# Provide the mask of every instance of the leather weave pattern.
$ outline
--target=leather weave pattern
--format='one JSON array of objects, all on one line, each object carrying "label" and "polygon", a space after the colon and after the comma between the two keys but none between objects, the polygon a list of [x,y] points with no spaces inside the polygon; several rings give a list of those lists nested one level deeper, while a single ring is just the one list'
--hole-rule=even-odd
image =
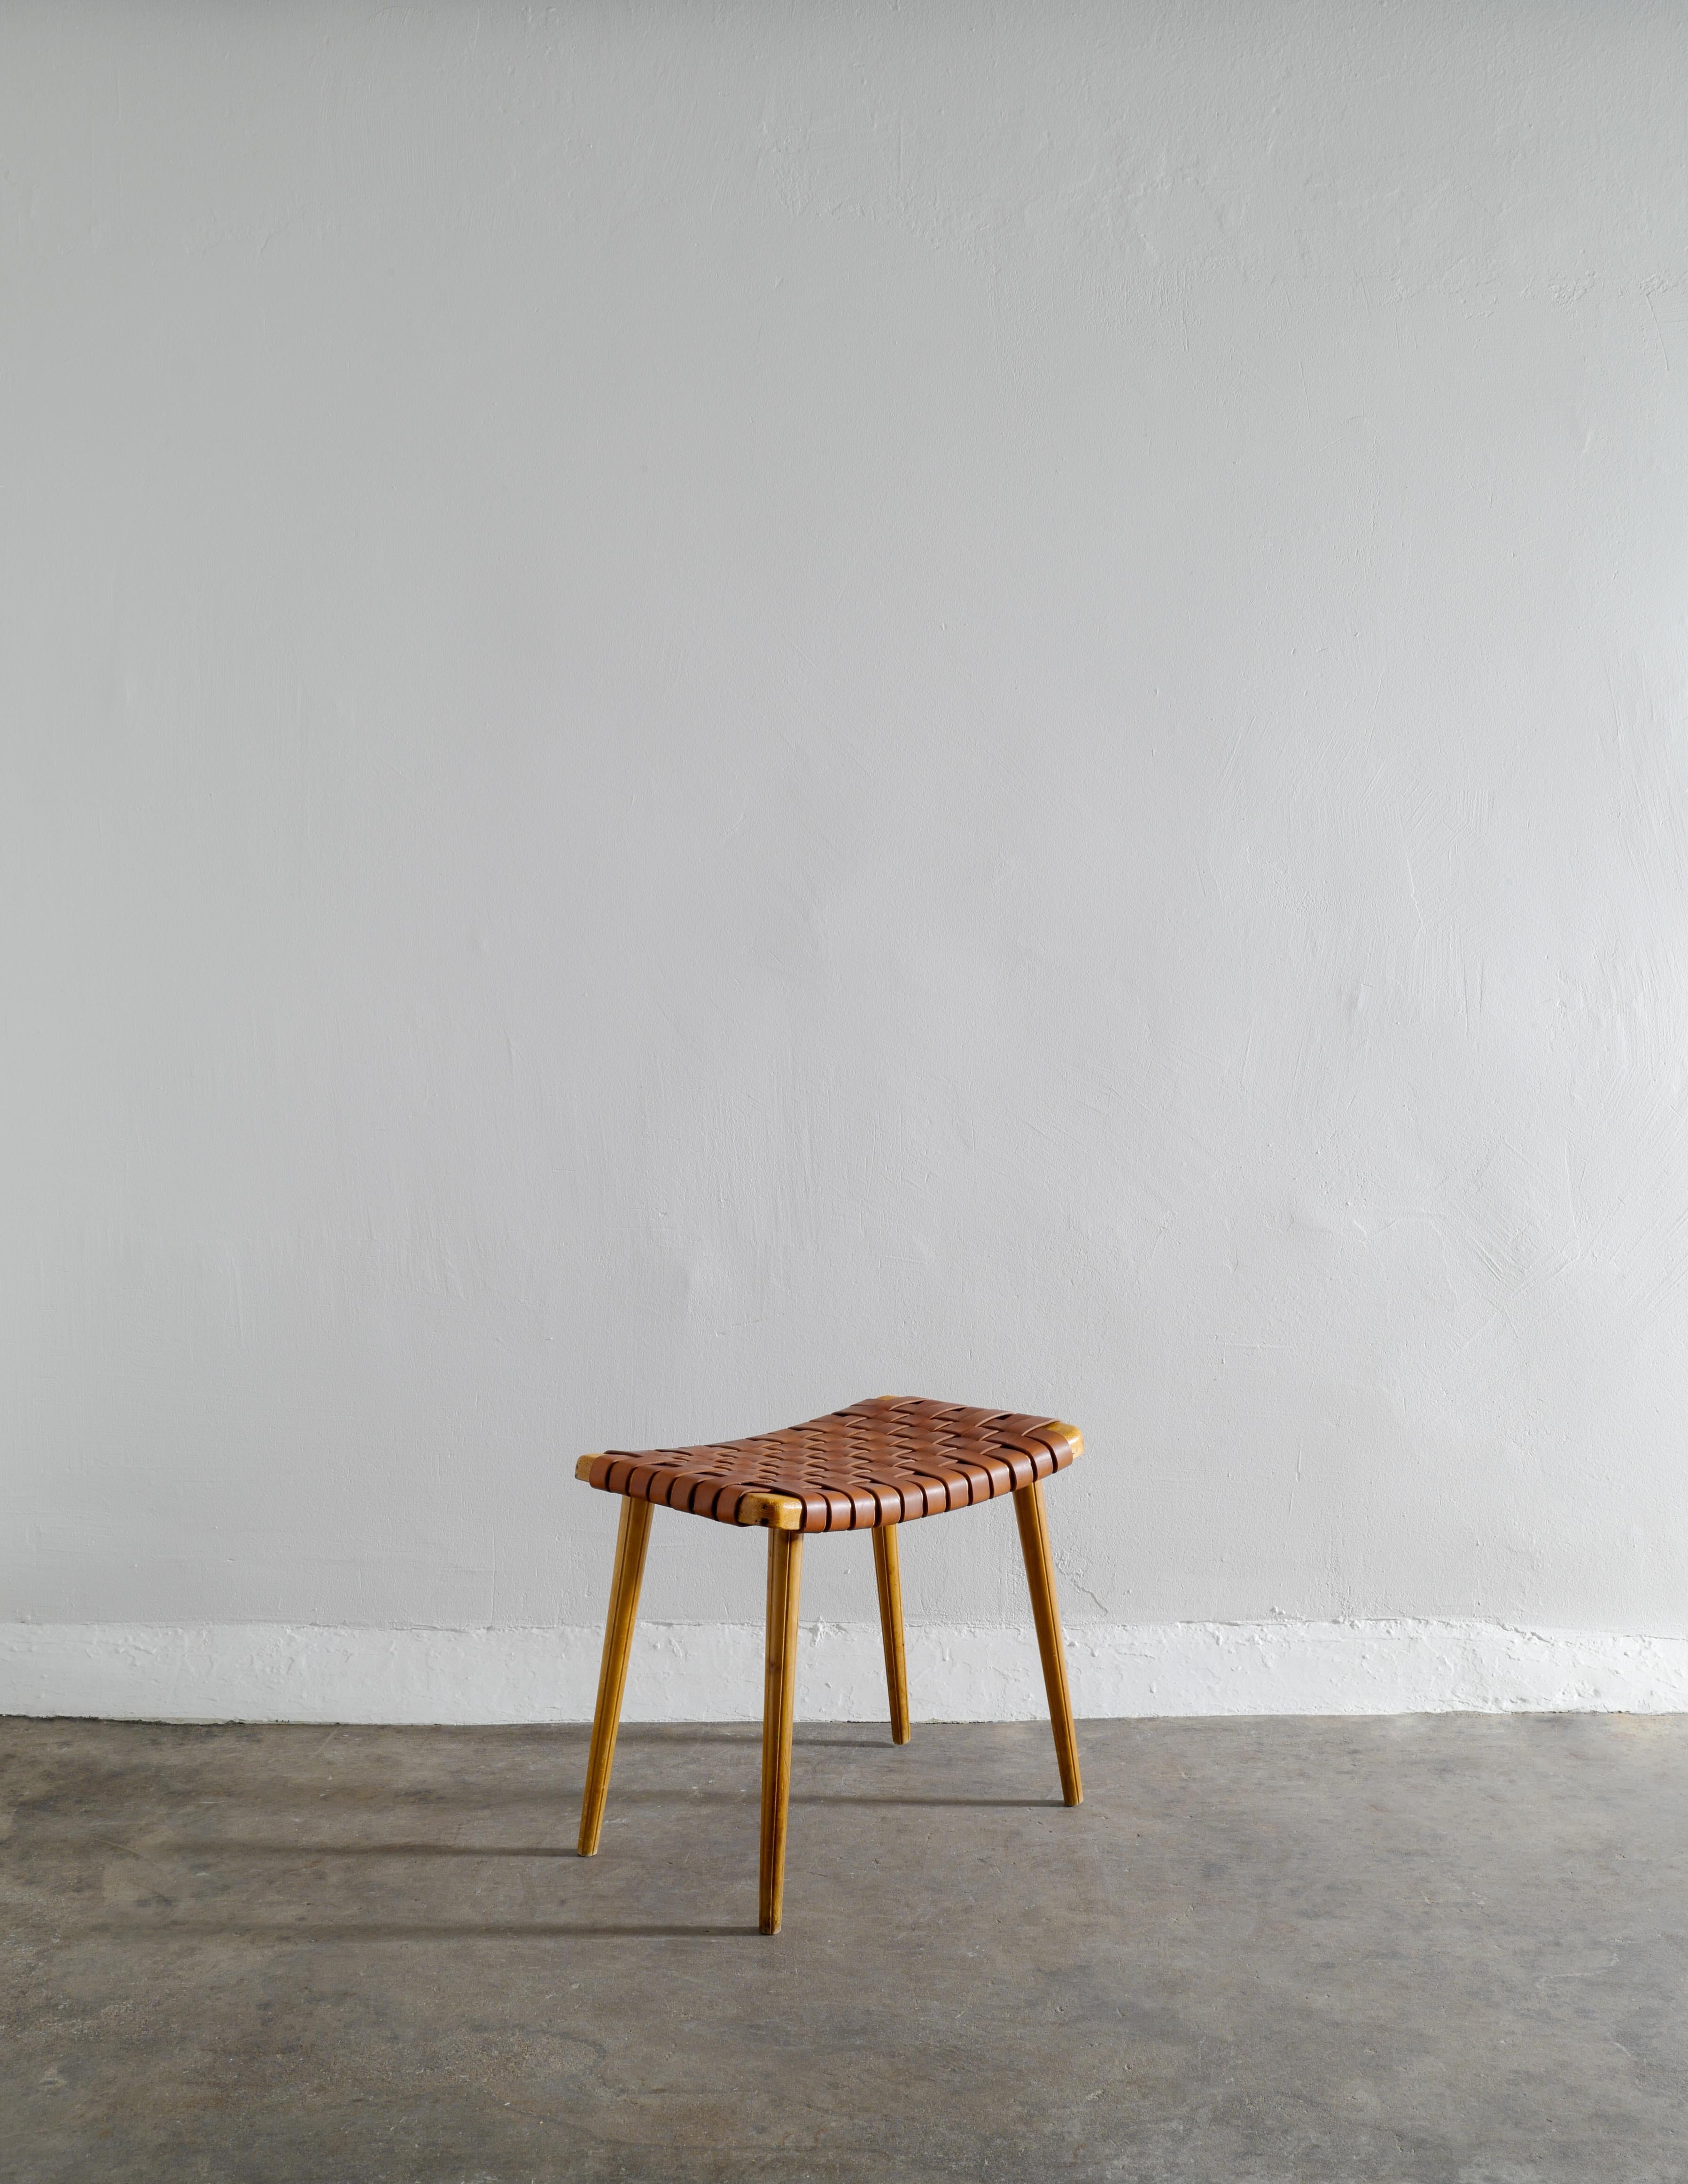
[{"label": "leather weave pattern", "polygon": [[1074,1429],[1057,1420],[911,1398],[875,1397],[790,1429],[718,1444],[641,1451],[610,1451],[593,1459],[586,1478],[592,1486],[730,1524],[737,1522],[746,1493],[779,1494],[802,1500],[803,1532],[873,1528],[961,1507],[1005,1495],[1069,1466],[1082,1445]]}]

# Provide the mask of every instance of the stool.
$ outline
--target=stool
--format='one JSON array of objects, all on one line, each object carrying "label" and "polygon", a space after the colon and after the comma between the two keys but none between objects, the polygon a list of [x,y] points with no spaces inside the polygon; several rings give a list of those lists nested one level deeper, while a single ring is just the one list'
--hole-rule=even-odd
[{"label": "stool", "polygon": [[1077,1806],[1082,1786],[1041,1483],[1082,1451],[1082,1435],[1063,1421],[907,1398],[879,1396],[791,1429],[720,1444],[634,1452],[614,1451],[579,1458],[575,1476],[595,1488],[623,1496],[582,1813],[579,1853],[596,1852],[610,1778],[651,1513],[656,1505],[729,1524],[765,1526],[769,1539],[759,1903],[759,1930],[772,1935],[780,1928],[791,1754],[796,1646],[803,1538],[811,1533],[871,1532],[894,1742],[910,1740],[897,1527],[910,1521],[1012,1494],[1028,1580],[1065,1803]]}]

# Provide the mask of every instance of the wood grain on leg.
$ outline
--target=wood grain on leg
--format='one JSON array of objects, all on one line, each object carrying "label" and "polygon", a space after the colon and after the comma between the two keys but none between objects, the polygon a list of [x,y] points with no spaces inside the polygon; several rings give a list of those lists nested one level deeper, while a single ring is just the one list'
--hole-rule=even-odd
[{"label": "wood grain on leg", "polygon": [[587,1858],[597,1851],[614,1753],[652,1509],[647,1500],[623,1499],[607,1619],[579,1836],[579,1854]]},{"label": "wood grain on leg", "polygon": [[901,1589],[897,1528],[892,1524],[875,1528],[872,1536],[893,1742],[905,1745],[911,1737]]},{"label": "wood grain on leg", "polygon": [[779,1932],[781,1922],[791,1758],[796,1662],[803,1534],[799,1530],[769,1529],[769,1545],[759,1909],[759,1930],[767,1936]]},{"label": "wood grain on leg", "polygon": [[1073,1807],[1082,1802],[1082,1791],[1045,1510],[1039,1481],[1015,1490],[1014,1500],[1042,1666],[1065,1803]]}]

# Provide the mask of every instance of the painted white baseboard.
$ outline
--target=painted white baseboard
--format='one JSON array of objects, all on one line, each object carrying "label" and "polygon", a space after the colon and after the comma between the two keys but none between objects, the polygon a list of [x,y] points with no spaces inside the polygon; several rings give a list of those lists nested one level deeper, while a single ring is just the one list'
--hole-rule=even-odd
[{"label": "painted white baseboard", "polygon": [[[595,1693],[601,1629],[372,1629],[265,1624],[179,1626],[0,1624],[0,1713],[150,1719],[415,1724],[561,1723],[590,1720]],[[1556,1711],[1688,1712],[1688,1638],[1531,1630],[1485,1622],[1401,1618],[1386,1621],[1074,1626],[1066,1641],[1076,1710],[1082,1717]],[[646,1624],[638,1631],[624,1704],[627,1721],[754,1720],[761,1715],[762,1631],[752,1625]],[[911,1624],[908,1633],[911,1698],[916,1719],[968,1721],[1037,1719],[1046,1711],[1035,1642],[1029,1627]],[[811,1721],[879,1719],[886,1705],[877,1624],[812,1624],[802,1630],[797,1713]]]}]

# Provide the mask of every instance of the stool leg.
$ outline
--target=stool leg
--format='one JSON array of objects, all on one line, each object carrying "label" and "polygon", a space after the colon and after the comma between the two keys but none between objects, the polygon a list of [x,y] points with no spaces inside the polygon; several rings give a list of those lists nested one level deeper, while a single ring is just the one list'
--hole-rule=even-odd
[{"label": "stool leg", "polygon": [[1082,1802],[1082,1790],[1046,1517],[1040,1482],[1035,1480],[1013,1495],[1042,1666],[1064,1799],[1068,1806]]},{"label": "stool leg", "polygon": [[759,1898],[759,1928],[765,1936],[778,1933],[781,1922],[792,1743],[792,1730],[802,1543],[802,1531],[769,1528]]},{"label": "stool leg", "polygon": [[875,1528],[872,1536],[893,1742],[901,1746],[910,1741],[912,1730],[909,1717],[897,1533],[894,1524]]},{"label": "stool leg", "polygon": [[627,1497],[623,1501],[579,1839],[579,1854],[588,1858],[597,1851],[613,1758],[652,1509],[648,1501]]}]

